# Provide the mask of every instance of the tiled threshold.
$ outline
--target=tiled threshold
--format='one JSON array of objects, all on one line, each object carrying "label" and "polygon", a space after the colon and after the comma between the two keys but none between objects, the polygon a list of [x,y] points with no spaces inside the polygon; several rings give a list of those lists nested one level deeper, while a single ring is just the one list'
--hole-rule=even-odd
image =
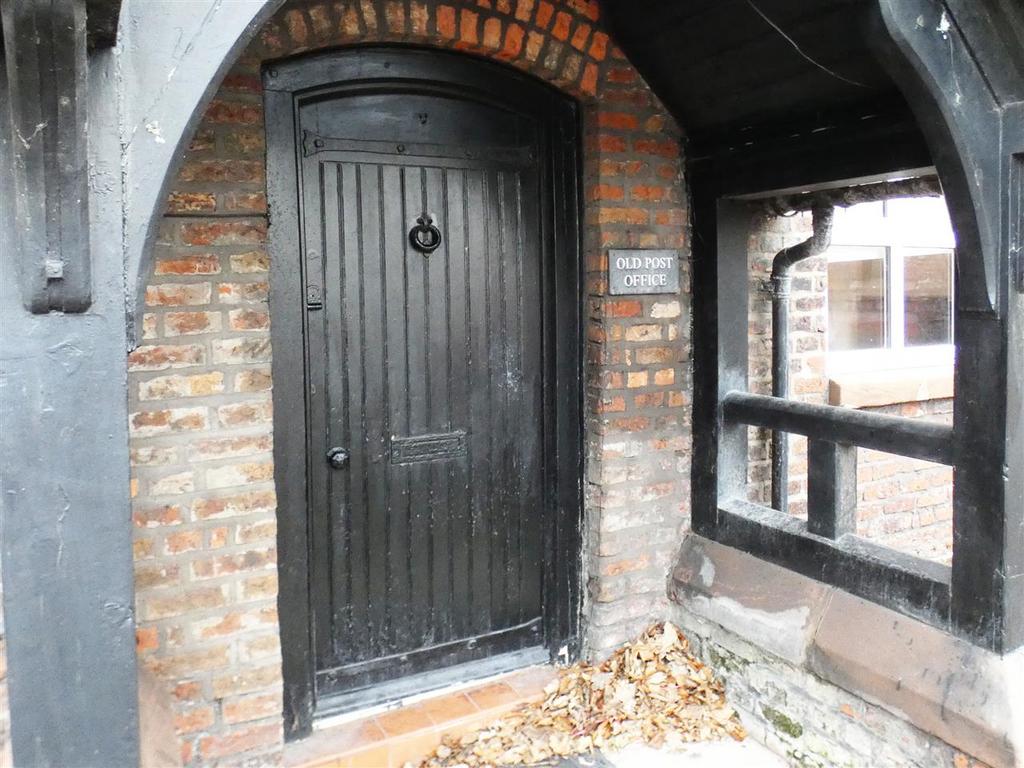
[{"label": "tiled threshold", "polygon": [[541,698],[544,686],[557,675],[555,668],[547,665],[531,667],[503,675],[478,684],[451,692],[443,692],[408,705],[375,713],[316,731],[310,737],[286,746],[284,760],[286,768],[400,768],[407,762],[420,760],[437,747],[445,734],[460,735],[481,728],[523,703]]}]

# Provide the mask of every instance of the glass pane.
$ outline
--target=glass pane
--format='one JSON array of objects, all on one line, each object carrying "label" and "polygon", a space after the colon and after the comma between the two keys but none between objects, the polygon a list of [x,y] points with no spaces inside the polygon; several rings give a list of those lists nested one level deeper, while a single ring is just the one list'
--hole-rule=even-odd
[{"label": "glass pane", "polygon": [[884,228],[885,218],[884,202],[878,201],[869,203],[862,203],[847,207],[836,207],[834,213],[831,243],[835,246],[848,246],[887,245],[888,238]]},{"label": "glass pane", "polygon": [[897,198],[886,201],[886,217],[890,222],[888,244],[926,247],[932,249],[952,249],[955,245],[955,238],[944,198],[940,197],[917,197],[915,198]]},{"label": "glass pane", "polygon": [[948,344],[952,342],[951,327],[952,279],[950,252],[907,254],[904,259],[905,283],[904,297],[905,319],[905,345],[910,346]]},{"label": "glass pane", "polygon": [[[835,261],[828,264],[828,330],[830,351],[845,351],[863,349],[882,348],[885,343],[885,274],[884,258],[878,257],[849,261]],[[872,253],[877,253],[877,249],[865,249]]]}]

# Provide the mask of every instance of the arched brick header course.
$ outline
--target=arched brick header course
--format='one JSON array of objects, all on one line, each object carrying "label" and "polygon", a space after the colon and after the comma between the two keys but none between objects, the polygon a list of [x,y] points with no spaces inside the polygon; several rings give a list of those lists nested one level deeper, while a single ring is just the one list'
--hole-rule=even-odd
[{"label": "arched brick header course", "polygon": [[585,262],[586,410],[585,639],[595,653],[628,638],[665,604],[665,575],[688,516],[689,431],[689,268],[682,263],[683,288],[678,296],[605,297],[605,252],[608,247],[683,248],[686,217],[679,136],[674,123],[601,28],[596,2],[355,2],[287,4],[260,29],[226,76],[200,119],[169,190],[146,285],[142,344],[129,356],[139,654],[143,664],[171,690],[185,761],[196,765],[278,754],[282,741],[282,688],[277,610],[276,500],[273,479],[268,275],[265,150],[260,70],[264,63],[310,51],[367,43],[402,43],[452,49],[506,63],[577,97],[582,107],[583,161],[582,251]]},{"label": "arched brick header course", "polygon": [[581,98],[596,96],[599,67],[609,54],[609,36],[596,26],[600,16],[596,1],[572,0],[557,5],[545,0],[503,0],[440,4],[404,0],[366,1],[342,3],[312,3],[285,9],[264,28],[245,55],[266,59],[336,45],[373,42],[410,42],[446,47],[496,58],[548,81]]}]

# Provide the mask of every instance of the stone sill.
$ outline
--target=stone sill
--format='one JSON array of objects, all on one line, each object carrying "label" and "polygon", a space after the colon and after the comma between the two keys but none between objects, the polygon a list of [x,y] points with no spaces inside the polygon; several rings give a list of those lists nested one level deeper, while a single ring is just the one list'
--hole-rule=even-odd
[{"label": "stone sill", "polygon": [[670,598],[690,613],[719,626],[775,657],[878,706],[962,751],[998,768],[1024,767],[1024,647],[1002,657],[973,645],[941,630],[835,588],[691,533],[685,537],[670,585]]},{"label": "stone sill", "polygon": [[554,667],[545,665],[526,668],[455,690],[436,692],[417,702],[351,719],[344,723],[326,727],[301,740],[285,745],[283,760],[284,768],[401,768],[411,763],[417,765],[440,744],[444,735],[457,736],[482,728],[521,705],[543,698],[543,689],[558,673]]},{"label": "stone sill", "polygon": [[837,374],[828,380],[828,404],[833,405],[860,408],[952,398],[954,393],[954,381],[952,369],[945,367],[931,368],[903,369]]}]

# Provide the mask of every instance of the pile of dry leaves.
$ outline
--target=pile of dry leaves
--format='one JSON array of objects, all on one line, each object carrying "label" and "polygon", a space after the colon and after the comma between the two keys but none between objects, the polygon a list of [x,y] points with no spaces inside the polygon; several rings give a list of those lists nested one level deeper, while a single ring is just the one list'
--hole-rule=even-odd
[{"label": "pile of dry leaves", "polygon": [[555,757],[587,753],[595,749],[618,750],[635,741],[669,749],[678,749],[688,742],[714,740],[729,736],[741,741],[747,735],[734,710],[726,703],[722,683],[714,677],[713,671],[690,654],[688,642],[673,625],[666,623],[653,626],[637,640],[627,645],[598,666],[580,663],[566,669],[544,689],[544,701],[526,705],[479,731],[460,737],[449,737],[421,764],[421,768],[440,768],[530,765]]}]

